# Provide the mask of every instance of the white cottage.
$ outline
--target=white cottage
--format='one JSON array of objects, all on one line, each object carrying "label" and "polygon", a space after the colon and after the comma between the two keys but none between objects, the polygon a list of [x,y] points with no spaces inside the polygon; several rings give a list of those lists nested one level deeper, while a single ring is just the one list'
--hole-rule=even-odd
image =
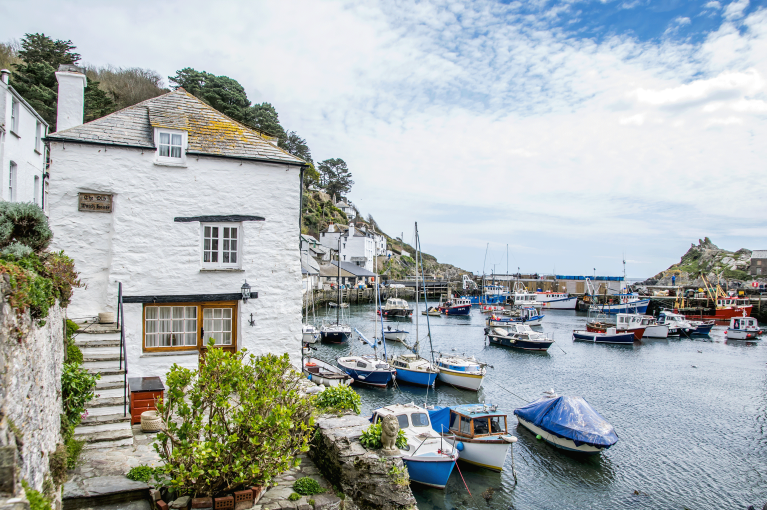
[{"label": "white cottage", "polygon": [[[51,154],[49,210],[55,249],[62,249],[73,258],[86,288],[77,289],[68,310],[70,318],[89,319],[101,312],[115,312],[118,301],[118,284],[122,284],[129,377],[162,376],[174,362],[189,368],[197,367],[200,350],[214,337],[217,346],[231,351],[245,348],[254,353],[289,353],[295,361],[300,355],[302,289],[299,229],[302,169],[306,163],[263,139],[259,133],[225,116],[182,89],[146,101],[86,124],[76,123],[78,109],[82,112],[84,78],[76,67],[59,72],[59,118],[75,119],[75,125],[47,136]],[[246,281],[251,286],[252,298],[244,301],[241,290]]]},{"label": "white cottage", "polygon": [[19,202],[32,202],[44,208],[45,154],[45,146],[42,139],[47,135],[48,126],[44,119],[33,109],[9,83],[10,70],[2,69],[0,73],[0,163],[1,167],[0,196],[4,201]]}]

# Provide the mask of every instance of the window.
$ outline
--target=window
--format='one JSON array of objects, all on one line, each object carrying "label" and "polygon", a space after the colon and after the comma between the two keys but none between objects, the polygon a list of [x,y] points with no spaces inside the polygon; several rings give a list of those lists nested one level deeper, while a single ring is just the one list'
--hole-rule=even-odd
[{"label": "window", "polygon": [[35,148],[36,152],[41,152],[41,148],[42,128],[42,123],[38,121],[37,120],[36,127]]},{"label": "window", "polygon": [[400,429],[403,429],[408,428],[409,424],[408,418],[406,414],[396,415]]},{"label": "window", "polygon": [[17,166],[14,162],[10,162],[9,174],[8,189],[8,200],[12,202],[16,197],[16,184],[17,170]]},{"label": "window", "polygon": [[182,136],[179,134],[174,134],[161,132],[160,136],[159,155],[162,157],[181,158],[182,148]]},{"label": "window", "polygon": [[11,118],[11,131],[18,135],[19,127],[19,102],[15,98],[12,99]]},{"label": "window", "polygon": [[240,245],[239,224],[202,224],[202,264],[204,268],[239,268],[240,264],[239,249]]},{"label": "window", "polygon": [[479,418],[474,420],[474,435],[480,435],[489,434],[488,418]]},{"label": "window", "polygon": [[36,175],[35,177],[34,175],[34,181],[33,202],[34,204],[39,206],[40,204],[39,196],[40,184],[40,177]]},{"label": "window", "polygon": [[414,427],[426,427],[430,426],[428,416],[424,413],[414,413],[410,416]]},{"label": "window", "polygon": [[467,418],[461,416],[461,420],[460,433],[467,435],[471,435],[471,420]]},{"label": "window", "polygon": [[144,351],[198,350],[208,347],[209,339],[213,338],[215,346],[234,352],[236,345],[236,324],[237,302],[219,302],[215,303],[188,303],[148,304],[144,305]]},{"label": "window", "polygon": [[157,146],[156,163],[174,166],[184,166],[186,162],[186,157],[187,133],[183,131],[172,131],[174,130],[157,129],[155,132],[155,142]]},{"label": "window", "polygon": [[490,418],[490,433],[506,433],[506,416],[495,416]]}]

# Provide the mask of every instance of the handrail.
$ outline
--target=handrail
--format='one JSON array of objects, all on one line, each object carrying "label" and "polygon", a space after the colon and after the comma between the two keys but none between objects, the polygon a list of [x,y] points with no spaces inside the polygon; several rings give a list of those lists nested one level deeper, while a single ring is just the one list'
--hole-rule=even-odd
[{"label": "handrail", "polygon": [[127,416],[127,374],[128,368],[126,342],[125,343],[124,320],[124,315],[122,291],[122,283],[118,282],[118,289],[117,324],[120,330],[120,369],[123,370],[123,361],[124,363],[124,417]]}]

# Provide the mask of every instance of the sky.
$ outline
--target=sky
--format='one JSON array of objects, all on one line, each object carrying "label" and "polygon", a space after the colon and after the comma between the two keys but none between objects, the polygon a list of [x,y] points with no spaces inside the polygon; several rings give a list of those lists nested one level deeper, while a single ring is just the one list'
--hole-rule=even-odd
[{"label": "sky", "polygon": [[722,249],[767,249],[767,172],[767,8],[754,1],[602,0],[457,2],[448,0],[308,1],[124,2],[45,0],[0,0],[0,40],[22,39],[24,33],[41,32],[58,39],[71,39],[87,64],[150,68],[167,77],[186,66],[238,79],[253,102],[270,101],[277,109],[283,126],[308,140],[315,162],[336,156],[345,159],[356,183],[349,197],[364,215],[371,214],[385,232],[412,240],[416,220],[424,251],[469,271],[543,273],[620,275],[625,257],[628,277],[649,277],[673,264],[694,243],[707,236]]}]

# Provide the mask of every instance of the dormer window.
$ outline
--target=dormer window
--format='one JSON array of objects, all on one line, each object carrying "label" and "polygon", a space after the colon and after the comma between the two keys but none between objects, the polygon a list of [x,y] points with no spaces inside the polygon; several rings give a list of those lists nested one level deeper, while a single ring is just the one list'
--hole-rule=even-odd
[{"label": "dormer window", "polygon": [[156,163],[161,165],[186,166],[186,155],[187,135],[186,131],[161,129],[155,129],[155,137],[157,148]]}]

